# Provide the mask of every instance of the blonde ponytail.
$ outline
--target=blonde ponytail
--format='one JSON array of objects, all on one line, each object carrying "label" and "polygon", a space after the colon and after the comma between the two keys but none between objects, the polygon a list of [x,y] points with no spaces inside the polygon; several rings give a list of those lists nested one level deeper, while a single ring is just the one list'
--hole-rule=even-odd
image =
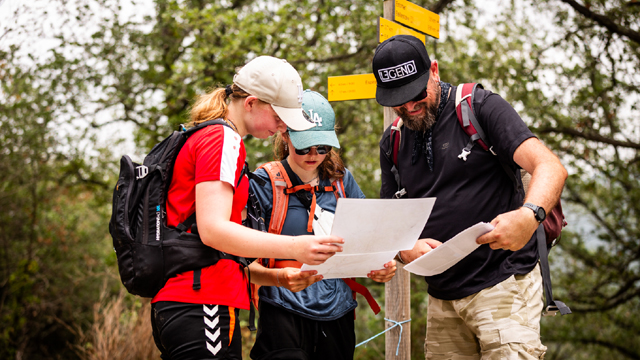
[{"label": "blonde ponytail", "polygon": [[233,84],[226,89],[220,87],[198,97],[195,102],[190,111],[190,121],[187,125],[187,127],[192,127],[206,121],[221,118],[227,121],[228,109],[228,103],[227,98],[231,101],[248,97],[251,95],[247,93],[237,85]]}]

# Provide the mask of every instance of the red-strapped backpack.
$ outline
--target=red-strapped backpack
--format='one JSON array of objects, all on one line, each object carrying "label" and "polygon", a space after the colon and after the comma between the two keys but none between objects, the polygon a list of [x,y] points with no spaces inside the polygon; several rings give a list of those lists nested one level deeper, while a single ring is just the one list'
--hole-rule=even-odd
[{"label": "red-strapped backpack", "polygon": [[[455,101],[457,118],[464,132],[470,137],[469,141],[460,154],[458,158],[465,161],[470,154],[472,149],[476,143],[484,150],[496,155],[487,139],[483,129],[478,122],[475,116],[475,110],[473,107],[473,101],[476,87],[483,88],[481,84],[474,83],[460,84],[457,88]],[[557,205],[548,213],[546,218],[543,222],[545,233],[547,246],[550,247],[556,244],[560,237],[562,228],[567,225],[562,209],[560,200]],[[393,163],[392,171],[396,179],[399,188],[394,197],[399,198],[405,195],[406,191],[400,184],[399,177],[399,173],[397,169],[397,156],[401,138],[401,129],[403,125],[402,119],[398,116],[392,124],[390,137],[391,141],[391,159]],[[505,163],[499,162],[512,181],[517,192],[524,190],[518,178],[525,174],[515,173]]]},{"label": "red-strapped backpack", "polygon": [[[291,178],[297,179],[293,175],[285,159],[284,161],[274,161],[265,164],[259,167],[263,169],[268,173],[270,179],[273,191],[273,201],[271,217],[267,230],[268,233],[280,234],[287,214],[289,198],[291,194],[295,195],[298,191],[311,192],[312,196],[311,204],[307,204],[308,201],[302,201],[304,205],[309,205],[310,213],[307,231],[311,232],[313,219],[315,214],[316,200],[315,194],[321,192],[333,192],[337,199],[346,197],[344,186],[342,179],[332,179],[332,186],[312,186],[308,184],[298,185],[293,185]],[[354,300],[357,292],[364,296],[372,310],[377,314],[380,312],[380,307],[375,300],[366,287],[356,282],[354,278],[342,278],[352,291]],[[303,263],[293,260],[257,259],[264,266],[270,268],[276,268],[293,267],[300,268]],[[258,293],[259,285],[251,284],[252,288],[252,300],[257,309],[259,297]]]},{"label": "red-strapped backpack", "polygon": [[[459,122],[466,134],[470,136],[470,140],[458,157],[465,161],[475,143],[478,143],[485,151],[489,151],[494,155],[496,155],[489,143],[483,130],[475,116],[475,110],[473,106],[473,101],[476,87],[483,88],[481,84],[472,83],[458,85],[455,101],[457,118]],[[559,199],[557,205],[551,210],[543,223],[548,248],[554,245],[560,237],[562,228],[567,225],[562,209],[560,200]],[[501,162],[501,164],[511,179],[517,191],[520,191],[521,186],[516,177],[521,176],[521,173],[515,173],[505,164]]]},{"label": "red-strapped backpack", "polygon": [[[476,142],[484,150],[496,155],[476,117],[473,103],[477,86],[483,89],[482,84],[474,83],[467,83],[458,85],[456,92],[455,102],[457,118],[464,132],[470,137],[469,141],[457,157],[465,162]],[[545,289],[547,301],[547,313],[554,313],[559,311],[563,314],[571,313],[568,307],[560,301],[552,301],[551,285],[548,263],[548,250],[559,241],[562,229],[567,223],[559,200],[556,206],[548,213],[546,218],[541,225],[545,232],[537,231],[538,243],[538,248],[540,256],[542,273],[545,281]],[[387,154],[392,161],[392,170],[399,189],[393,197],[400,198],[406,195],[406,191],[401,185],[399,172],[397,168],[397,157],[401,139],[402,120],[399,116],[392,124],[390,131],[390,150]],[[514,172],[508,165],[500,161],[502,166],[514,185],[514,190],[523,194],[527,189],[523,189],[520,171]]]}]

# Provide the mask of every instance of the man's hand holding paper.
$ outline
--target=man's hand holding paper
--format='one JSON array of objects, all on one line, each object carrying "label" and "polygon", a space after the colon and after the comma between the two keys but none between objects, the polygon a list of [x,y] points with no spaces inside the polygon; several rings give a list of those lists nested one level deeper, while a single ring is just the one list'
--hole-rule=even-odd
[{"label": "man's hand holding paper", "polygon": [[411,250],[401,251],[398,254],[400,259],[406,264],[411,263],[411,262],[439,246],[442,244],[440,241],[434,239],[426,238],[424,239],[419,239]]},{"label": "man's hand holding paper", "polygon": [[404,269],[415,274],[423,276],[431,276],[439,274],[443,272],[477,249],[480,245],[475,242],[477,238],[493,229],[493,225],[487,223],[481,222],[461,232],[441,245],[423,255],[411,263],[406,265]]}]

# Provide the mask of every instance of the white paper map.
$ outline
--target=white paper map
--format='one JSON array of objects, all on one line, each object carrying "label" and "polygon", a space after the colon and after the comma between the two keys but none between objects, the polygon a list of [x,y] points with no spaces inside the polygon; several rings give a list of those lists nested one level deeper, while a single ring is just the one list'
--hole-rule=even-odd
[{"label": "white paper map", "polygon": [[482,235],[494,229],[494,226],[487,223],[481,222],[466,229],[436,248],[418,258],[404,267],[404,269],[412,273],[423,276],[431,276],[439,274],[450,268],[479,247],[480,245],[476,243],[476,239]]},{"label": "white paper map", "polygon": [[435,198],[409,199],[364,199],[342,198],[338,200],[331,234],[344,238],[343,252],[338,253],[320,265],[303,265],[301,270],[317,270],[325,279],[351,277],[365,277],[373,270],[379,270],[384,268],[384,264],[392,260],[398,251],[412,249],[424,228],[435,202]]}]

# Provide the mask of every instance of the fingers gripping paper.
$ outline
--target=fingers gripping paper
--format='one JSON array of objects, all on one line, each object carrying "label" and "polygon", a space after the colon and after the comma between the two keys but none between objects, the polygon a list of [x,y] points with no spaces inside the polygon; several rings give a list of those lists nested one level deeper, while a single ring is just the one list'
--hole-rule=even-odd
[{"label": "fingers gripping paper", "polygon": [[424,228],[435,202],[435,198],[413,199],[363,199],[339,198],[330,234],[341,237],[345,240],[342,253],[338,253],[329,259],[323,264],[315,266],[304,264],[301,270],[317,270],[325,279],[351,277],[366,277],[370,271],[384,269],[384,264],[392,260],[398,251],[412,249]]},{"label": "fingers gripping paper", "polygon": [[404,267],[404,269],[412,273],[423,276],[431,276],[439,274],[450,268],[469,254],[477,249],[480,245],[476,243],[476,239],[480,236],[494,229],[493,225],[487,223],[481,222],[461,232],[441,245],[420,257]]}]

